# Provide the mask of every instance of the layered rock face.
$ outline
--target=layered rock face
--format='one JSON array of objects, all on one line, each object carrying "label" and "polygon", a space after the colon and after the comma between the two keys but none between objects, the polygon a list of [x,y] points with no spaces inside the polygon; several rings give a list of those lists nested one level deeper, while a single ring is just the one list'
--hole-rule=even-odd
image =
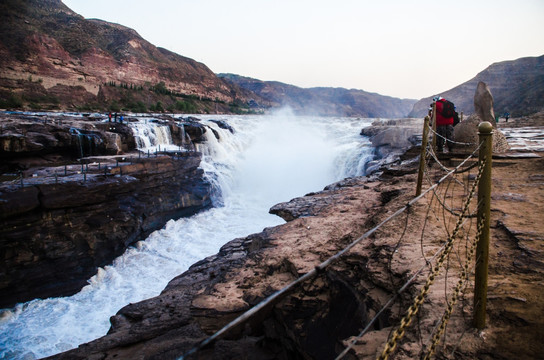
[{"label": "layered rock face", "polygon": [[[73,109],[77,108],[108,109],[114,107],[138,108],[139,113],[160,101],[159,111],[168,107],[179,110],[186,110],[189,105],[193,111],[205,111],[214,112],[229,111],[229,103],[246,104],[249,99],[244,92],[227,84],[216,76],[206,65],[153,45],[141,37],[132,29],[116,24],[94,19],[85,19],[72,11],[60,1],[12,0],[0,3],[0,108],[19,108],[24,106],[36,109],[40,108]],[[178,98],[172,98],[170,94],[175,94]]]},{"label": "layered rock face", "polygon": [[145,160],[113,169],[111,175],[89,175],[86,182],[81,181],[81,176],[63,183],[29,184],[21,188],[3,188],[0,194],[0,206],[2,222],[0,226],[0,257],[2,261],[0,287],[3,295],[0,300],[0,308],[35,298],[65,295],[77,292],[96,271],[97,267],[105,266],[125,251],[128,246],[160,228],[170,219],[190,215],[211,205],[209,184],[202,179],[202,170],[198,168],[201,155],[197,153],[190,153],[177,159],[164,156],[157,159]]},{"label": "layered rock face", "polygon": [[[0,190],[0,307],[6,307],[38,297],[49,297],[73,294],[83,287],[99,267],[109,264],[129,246],[163,226],[168,220],[190,215],[211,206],[211,185],[203,178],[203,170],[199,168],[201,154],[194,151],[182,151],[172,155],[159,154],[151,156],[124,152],[134,148],[134,139],[128,126],[120,124],[56,119],[45,123],[31,119],[10,122],[2,118],[2,133],[0,137],[3,179]],[[201,141],[207,128],[195,122],[186,124],[188,138]],[[16,177],[5,172],[16,169],[22,170]],[[82,155],[96,155],[82,158],[80,163],[74,164],[74,159]],[[85,136],[73,133],[75,124]],[[179,130],[179,126],[170,123],[172,130]],[[91,139],[84,144],[82,139]],[[193,143],[187,139],[190,148]],[[183,141],[178,136],[176,142]]]}]

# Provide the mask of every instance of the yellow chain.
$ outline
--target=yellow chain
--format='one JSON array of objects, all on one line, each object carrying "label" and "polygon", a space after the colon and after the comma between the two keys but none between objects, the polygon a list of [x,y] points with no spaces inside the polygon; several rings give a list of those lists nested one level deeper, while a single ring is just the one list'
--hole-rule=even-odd
[{"label": "yellow chain", "polygon": [[480,239],[484,223],[484,219],[483,217],[478,225],[477,234],[467,254],[467,260],[461,272],[460,277],[451,299],[448,303],[448,306],[442,318],[441,323],[437,331],[433,337],[431,344],[424,360],[429,360],[434,355],[436,348],[440,341],[440,339],[445,331],[448,322],[453,311],[454,306],[457,301],[460,291],[469,275],[469,268],[473,258],[477,244]]},{"label": "yellow chain", "polygon": [[404,336],[406,328],[410,325],[412,318],[418,311],[425,298],[429,291],[430,287],[439,273],[443,264],[453,247],[454,240],[460,228],[473,196],[482,174],[486,160],[485,157],[479,167],[479,171],[464,207],[459,217],[454,230],[447,240],[446,245],[433,269],[420,293],[416,298],[401,321],[399,328],[395,330],[391,339],[387,342],[381,355],[376,359],[381,360],[386,360],[395,349],[399,340]]}]

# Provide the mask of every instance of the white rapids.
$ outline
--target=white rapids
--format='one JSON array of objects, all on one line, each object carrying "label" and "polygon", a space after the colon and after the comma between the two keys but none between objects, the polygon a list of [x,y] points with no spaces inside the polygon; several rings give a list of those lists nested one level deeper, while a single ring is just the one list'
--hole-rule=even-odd
[{"label": "white rapids", "polygon": [[[372,157],[373,150],[369,142],[359,135],[361,128],[371,124],[372,119],[298,117],[285,113],[273,116],[198,116],[202,122],[219,133],[220,141],[208,130],[207,144],[197,146],[203,154],[202,167],[216,190],[215,207],[191,217],[168,222],[164,227],[129,249],[110,265],[100,269],[80,292],[70,297],[37,299],[0,312],[0,359],[35,359],[62,352],[105,335],[109,328],[109,318],[125,305],[158,295],[171,279],[187,270],[190,265],[217,252],[222,245],[235,238],[259,232],[264,228],[281,224],[283,220],[267,213],[274,204],[314,191],[318,191],[328,184],[350,176],[364,175],[364,166]],[[145,137],[146,127],[139,127],[139,147],[148,149],[159,144],[172,145],[164,129],[156,131],[152,140]],[[235,130],[234,134],[217,126],[211,119],[225,120]]]}]

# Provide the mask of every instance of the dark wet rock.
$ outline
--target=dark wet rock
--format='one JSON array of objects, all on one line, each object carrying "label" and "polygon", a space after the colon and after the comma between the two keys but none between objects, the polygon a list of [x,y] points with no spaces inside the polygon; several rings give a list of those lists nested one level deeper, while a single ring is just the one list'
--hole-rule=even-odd
[{"label": "dark wet rock", "polygon": [[226,121],[222,120],[209,120],[217,124],[220,128],[228,130],[232,133],[234,133],[234,130]]},{"label": "dark wet rock", "polygon": [[210,184],[203,179],[203,172],[199,167],[201,154],[192,152],[173,158],[166,156],[139,160],[135,163],[107,169],[107,176],[97,173],[88,175],[87,181],[83,181],[83,174],[71,174],[55,182],[51,177],[46,182],[42,177],[25,179],[23,188],[17,183],[0,187],[0,286],[1,292],[0,307],[11,306],[17,302],[27,301],[37,297],[49,297],[73,294],[83,287],[98,268],[106,265],[125,251],[127,247],[163,226],[168,220],[191,215],[211,205]]},{"label": "dark wet rock", "polygon": [[34,163],[46,163],[44,157],[56,156],[66,162],[73,161],[80,158],[101,155],[116,155],[135,150],[136,145],[132,131],[127,124],[100,122],[85,118],[68,118],[61,116],[26,116],[2,114],[0,125],[0,159],[2,163],[0,171],[11,171],[15,169],[24,169]]},{"label": "dark wet rock", "polygon": [[173,132],[178,135],[186,134],[193,143],[201,143],[206,141],[205,132],[206,134],[208,127],[195,120],[190,121],[184,121],[177,125],[177,129],[184,129],[181,133],[176,130]]}]

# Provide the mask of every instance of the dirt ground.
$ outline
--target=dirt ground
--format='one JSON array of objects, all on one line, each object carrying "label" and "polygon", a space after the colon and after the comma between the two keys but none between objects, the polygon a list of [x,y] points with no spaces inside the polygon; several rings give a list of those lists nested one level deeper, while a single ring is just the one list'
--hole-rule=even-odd
[{"label": "dirt ground", "polygon": [[[445,331],[445,336],[437,347],[437,358],[460,359],[541,359],[544,352],[544,226],[542,219],[544,211],[544,152],[509,152],[493,158],[487,314],[486,328],[478,332],[472,325],[473,313],[474,263],[469,267],[470,273],[468,280],[461,288],[458,300]],[[476,174],[475,169],[471,174],[457,175],[457,181],[447,181],[439,187],[434,197],[428,194],[425,199],[411,208],[408,220],[402,216],[376,235],[376,245],[395,246],[394,255],[390,257],[392,273],[412,275],[421,265],[422,253],[429,259],[445,238],[453,231],[455,219],[438,200],[454,211],[460,212],[462,205],[459,199],[466,197],[467,188]],[[432,335],[438,326],[459,279],[459,272],[467,257],[467,250],[475,233],[475,221],[466,222],[456,239],[453,251],[446,262],[446,269],[437,277],[419,311],[391,358],[400,359],[420,358],[426,351]],[[400,319],[425,282],[428,271],[417,280],[414,296],[403,298],[403,305],[395,305],[392,318],[398,318],[398,323],[370,333],[357,341],[354,347],[358,357],[364,359],[376,358],[383,350],[385,341],[398,326]],[[423,188],[427,188],[445,173],[435,165],[429,171],[429,181]],[[392,201],[400,207],[414,196],[403,189],[402,195]],[[516,120],[509,122],[516,127],[530,126],[542,128],[531,119],[532,123]],[[441,161],[448,165],[458,165],[455,156],[442,156]],[[410,181],[410,175],[398,180],[400,185]]]}]

